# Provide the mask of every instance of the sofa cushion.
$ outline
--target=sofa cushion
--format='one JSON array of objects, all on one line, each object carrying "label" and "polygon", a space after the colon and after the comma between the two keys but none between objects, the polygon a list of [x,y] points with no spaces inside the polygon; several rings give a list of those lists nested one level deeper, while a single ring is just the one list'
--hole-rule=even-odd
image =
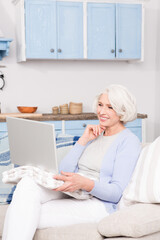
[{"label": "sofa cushion", "polygon": [[122,198],[120,202],[120,206],[124,206],[122,205],[128,206],[132,204],[137,202],[146,203],[160,203],[160,180],[159,176],[160,170],[160,137],[158,137],[154,142],[143,148],[139,158],[132,178],[129,184],[125,190],[123,194]]},{"label": "sofa cushion", "polygon": [[97,224],[95,223],[86,223],[82,224],[77,224],[69,226],[48,228],[48,229],[37,230],[35,236],[34,235],[34,240],[57,240],[100,240],[105,239],[98,233],[97,228]]},{"label": "sofa cushion", "polygon": [[121,236],[136,237],[140,237],[160,231],[160,205],[158,204],[145,204],[139,203],[122,209],[106,217],[99,222],[98,226],[98,230],[103,236],[110,237]]},{"label": "sofa cushion", "polygon": [[106,238],[103,240],[159,240],[160,238],[160,232],[159,232],[149,235],[138,238],[126,237],[120,237]]},{"label": "sofa cushion", "polygon": [[1,238],[2,234],[4,222],[6,212],[9,205],[7,204],[5,205],[0,205],[0,236]]}]

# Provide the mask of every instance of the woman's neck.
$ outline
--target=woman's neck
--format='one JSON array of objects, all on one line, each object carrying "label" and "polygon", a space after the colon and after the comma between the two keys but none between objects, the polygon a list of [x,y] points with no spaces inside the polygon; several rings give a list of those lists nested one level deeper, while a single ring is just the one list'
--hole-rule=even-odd
[{"label": "woman's neck", "polygon": [[109,127],[108,126],[104,132],[104,135],[102,136],[111,136],[116,134],[120,132],[125,129],[125,126],[121,123],[119,124],[115,126],[116,125]]}]

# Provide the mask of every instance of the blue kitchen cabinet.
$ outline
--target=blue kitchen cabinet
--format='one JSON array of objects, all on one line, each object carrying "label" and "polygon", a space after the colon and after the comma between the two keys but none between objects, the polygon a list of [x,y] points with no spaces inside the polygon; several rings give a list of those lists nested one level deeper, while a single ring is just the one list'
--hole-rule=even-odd
[{"label": "blue kitchen cabinet", "polygon": [[[56,134],[62,133],[67,134],[81,136],[83,133],[85,129],[88,124],[97,124],[100,122],[97,120],[90,119],[88,120],[68,120],[49,121],[45,121],[47,120],[43,121],[50,124],[54,124]],[[142,121],[146,119],[138,118],[137,119],[131,122],[128,122],[125,126],[133,132],[140,140],[144,142],[147,139],[143,139],[142,132],[142,131],[145,132],[145,128],[144,130],[143,127]],[[2,137],[8,135],[7,124],[6,122],[1,122],[0,125],[0,137]]]},{"label": "blue kitchen cabinet", "polygon": [[42,122],[50,124],[54,124],[54,127],[56,135],[61,133],[62,131],[62,121],[42,121]]},{"label": "blue kitchen cabinet", "polygon": [[57,54],[58,54],[57,58],[60,59],[74,59],[78,58],[79,59],[83,58],[83,5],[82,3],[64,2],[57,2],[57,49],[58,47]]},{"label": "blue kitchen cabinet", "polygon": [[26,13],[25,17],[26,25],[26,58],[31,59],[72,59],[83,58],[83,4],[76,2],[59,2],[47,0],[25,0],[25,7]]},{"label": "blue kitchen cabinet", "polygon": [[[81,136],[83,133],[85,129],[88,124],[97,124],[100,122],[97,120],[72,120],[68,121],[65,121],[65,133],[68,134],[79,136]],[[141,142],[145,140],[143,139],[142,138],[142,120],[141,118],[137,118],[137,119],[131,122],[127,122],[129,123],[125,124],[126,128],[127,128],[133,132],[139,139]]]},{"label": "blue kitchen cabinet", "polygon": [[131,131],[138,137],[141,142],[144,142],[142,131],[143,129],[142,130],[143,123],[142,125],[142,120],[141,118],[137,118],[136,120],[129,122],[126,123],[125,126],[127,128]]},{"label": "blue kitchen cabinet", "polygon": [[88,30],[88,59],[141,59],[141,40],[142,18],[142,4],[128,4],[92,3],[88,3],[87,11],[88,13],[88,22],[87,26]]},{"label": "blue kitchen cabinet", "polygon": [[68,120],[70,121],[65,121],[65,132],[66,134],[70,134],[76,136],[82,136],[82,133],[83,135],[85,129],[88,124],[98,124],[99,121],[97,120]]},{"label": "blue kitchen cabinet", "polygon": [[117,4],[116,7],[116,57],[120,59],[140,59],[141,57],[141,39],[142,19],[142,5],[138,4]]},{"label": "blue kitchen cabinet", "polygon": [[[47,123],[52,124],[54,124],[56,134],[57,133],[61,133],[62,131],[62,121],[47,121]],[[8,135],[7,123],[5,122],[0,122],[0,137],[4,137],[4,136]],[[44,122],[46,122],[45,120]]]},{"label": "blue kitchen cabinet", "polygon": [[0,125],[0,137],[5,137],[3,136],[8,135],[7,125],[6,122],[1,122]]},{"label": "blue kitchen cabinet", "polygon": [[88,48],[87,46],[88,51],[87,53],[88,59],[111,59],[115,58],[115,26],[116,28],[115,22],[116,24],[115,13],[116,9],[115,8],[115,4],[105,3],[88,3],[88,27],[87,38]]},{"label": "blue kitchen cabinet", "polygon": [[56,58],[56,2],[49,1],[45,0],[26,0],[25,3],[25,21],[26,27],[25,25],[26,37],[26,58],[29,58],[52,59]]},{"label": "blue kitchen cabinet", "polygon": [[9,55],[9,47],[11,41],[12,43],[12,39],[10,39],[0,38],[0,60],[2,60],[2,58]]}]

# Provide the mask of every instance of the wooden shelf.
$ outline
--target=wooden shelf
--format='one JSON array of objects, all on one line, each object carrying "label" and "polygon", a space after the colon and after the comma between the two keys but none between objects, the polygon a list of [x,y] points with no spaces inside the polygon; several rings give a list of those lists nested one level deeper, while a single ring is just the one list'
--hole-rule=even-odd
[{"label": "wooden shelf", "polygon": [[[26,113],[25,114],[19,113],[4,113],[0,114],[0,122],[6,122],[6,117],[8,116],[22,118],[39,121],[55,121],[66,120],[64,121],[71,120],[92,120],[97,119],[97,115],[94,113],[87,113],[86,111],[86,113],[71,115],[73,114],[59,114],[55,115],[51,113],[34,113],[30,114]],[[139,114],[138,112],[137,117],[138,118],[147,118],[147,115],[145,114]]]}]

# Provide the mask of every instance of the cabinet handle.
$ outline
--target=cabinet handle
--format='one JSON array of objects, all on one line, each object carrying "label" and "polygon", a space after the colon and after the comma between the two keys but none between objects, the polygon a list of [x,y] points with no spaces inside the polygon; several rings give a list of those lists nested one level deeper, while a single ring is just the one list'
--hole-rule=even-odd
[{"label": "cabinet handle", "polygon": [[119,49],[119,53],[123,52],[122,51],[122,49]]},{"label": "cabinet handle", "polygon": [[116,51],[113,49],[112,48],[111,53],[114,53]]},{"label": "cabinet handle", "polygon": [[63,51],[60,49],[56,50],[60,53]]},{"label": "cabinet handle", "polygon": [[86,127],[86,124],[84,122],[83,127]]},{"label": "cabinet handle", "polygon": [[54,51],[53,47],[52,49],[51,47],[50,52],[53,53]]}]

